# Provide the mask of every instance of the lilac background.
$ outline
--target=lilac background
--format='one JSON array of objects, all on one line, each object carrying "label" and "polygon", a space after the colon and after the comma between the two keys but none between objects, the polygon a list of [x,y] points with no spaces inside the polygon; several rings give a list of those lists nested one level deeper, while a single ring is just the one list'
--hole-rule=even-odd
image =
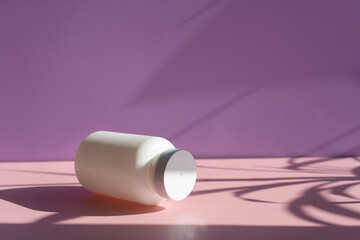
[{"label": "lilac background", "polygon": [[86,0],[50,1],[4,1],[0,1],[0,161],[73,159],[77,146],[85,136],[96,130],[107,130],[163,136],[174,142],[177,147],[191,150],[197,157],[284,156],[297,156],[301,155],[328,156],[360,154],[360,1],[251,1],[220,1],[214,0],[184,1],[155,0],[149,1],[90,1]]}]

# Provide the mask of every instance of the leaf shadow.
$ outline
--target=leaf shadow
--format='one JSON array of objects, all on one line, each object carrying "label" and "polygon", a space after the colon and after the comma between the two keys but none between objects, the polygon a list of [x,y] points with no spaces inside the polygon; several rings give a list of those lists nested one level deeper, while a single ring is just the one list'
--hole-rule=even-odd
[{"label": "leaf shadow", "polygon": [[[287,206],[288,212],[297,217],[306,221],[327,226],[338,226],[340,225],[319,217],[315,217],[304,210],[305,207],[310,207],[314,209],[338,216],[341,216],[357,220],[360,220],[360,212],[353,208],[347,208],[340,205],[353,205],[359,203],[360,198],[349,193],[349,189],[354,187],[360,184],[360,166],[356,166],[348,169],[348,174],[342,176],[310,177],[279,177],[257,178],[203,178],[196,180],[199,182],[260,182],[260,184],[252,185],[248,186],[244,185],[237,187],[220,188],[194,191],[191,196],[223,192],[229,192],[234,196],[242,200],[266,204],[283,204]],[[251,197],[252,194],[261,192],[267,190],[274,191],[278,188],[305,185],[303,184],[312,185],[304,187],[302,193],[294,199],[288,202],[277,202],[266,199],[262,199]],[[295,173],[302,172],[310,172],[302,168],[317,164],[332,161],[339,160],[339,158],[323,158],[321,159],[308,159],[300,164],[294,161],[290,161],[290,166],[279,167],[278,170],[291,170]],[[323,195],[324,190],[339,197],[347,199],[346,201],[331,201]],[[321,164],[319,167],[321,173],[331,173],[328,167],[321,172]],[[358,162],[358,158],[354,157],[353,159]]]}]

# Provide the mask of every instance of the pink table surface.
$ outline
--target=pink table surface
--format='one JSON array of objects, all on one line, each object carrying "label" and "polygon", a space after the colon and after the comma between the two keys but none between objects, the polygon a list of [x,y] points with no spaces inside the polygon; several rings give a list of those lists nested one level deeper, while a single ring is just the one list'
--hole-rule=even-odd
[{"label": "pink table surface", "polygon": [[360,158],[275,158],[273,159],[197,159],[198,179],[193,192],[188,198],[180,202],[166,201],[159,206],[147,207],[91,193],[83,189],[79,184],[74,173],[73,162],[69,161],[35,162],[0,162],[0,239],[219,239],[360,239]]}]

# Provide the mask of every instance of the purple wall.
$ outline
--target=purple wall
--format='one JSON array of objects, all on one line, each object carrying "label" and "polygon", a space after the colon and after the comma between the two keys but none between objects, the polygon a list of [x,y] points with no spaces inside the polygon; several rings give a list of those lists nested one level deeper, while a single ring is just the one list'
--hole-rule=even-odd
[{"label": "purple wall", "polygon": [[221,1],[213,0],[191,1],[92,1],[84,0],[44,1],[0,1],[0,157],[1,161],[72,159],[78,145],[85,136],[96,130],[107,130],[163,136],[173,141],[177,147],[187,149],[199,157],[271,156],[325,155],[329,156],[360,154],[360,1],[255,1]]}]

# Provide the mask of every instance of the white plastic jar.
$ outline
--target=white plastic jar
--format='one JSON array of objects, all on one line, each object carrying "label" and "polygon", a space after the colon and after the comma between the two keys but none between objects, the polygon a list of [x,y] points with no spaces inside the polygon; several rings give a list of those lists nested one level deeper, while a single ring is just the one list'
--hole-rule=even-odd
[{"label": "white plastic jar", "polygon": [[82,142],[78,148],[75,159],[75,170],[77,178],[83,187],[93,192],[147,205],[155,205],[167,199],[177,200],[181,200],[187,197],[193,189],[196,179],[196,167],[194,158],[190,153],[184,150],[176,149],[173,144],[164,138],[132,134],[99,131],[91,134]]}]

